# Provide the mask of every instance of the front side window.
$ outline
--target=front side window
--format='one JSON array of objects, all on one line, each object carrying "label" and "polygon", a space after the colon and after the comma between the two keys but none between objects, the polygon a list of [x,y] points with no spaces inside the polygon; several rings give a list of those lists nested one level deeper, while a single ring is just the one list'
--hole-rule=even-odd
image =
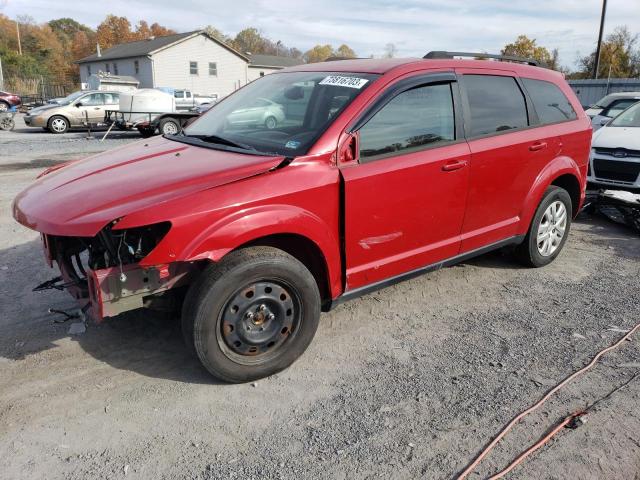
[{"label": "front side window", "polygon": [[103,94],[104,98],[104,103],[107,105],[111,105],[118,104],[119,102],[119,95],[114,93],[105,93]]},{"label": "front side window", "polygon": [[550,124],[569,120],[573,120],[577,118],[576,113],[568,99],[562,91],[557,86],[550,82],[523,78],[522,81],[532,101],[541,124]]},{"label": "front side window", "polygon": [[464,84],[468,98],[470,114],[470,127],[466,134],[471,137],[497,133],[513,129],[522,128],[528,126],[528,118],[525,98],[514,77],[504,76],[482,75],[464,75]]},{"label": "front side window", "polygon": [[218,103],[184,130],[184,135],[214,144],[226,141],[227,146],[231,142],[251,147],[258,152],[290,156],[304,155],[327,128],[357,96],[371,85],[380,75],[340,72],[292,72],[267,75],[250,83]]},{"label": "front side window", "polygon": [[409,153],[455,140],[455,131],[454,112],[452,92],[450,83],[417,87],[399,94],[390,101],[367,122],[360,130],[360,161],[364,162],[395,155]]},{"label": "front side window", "polygon": [[176,90],[175,92],[174,90],[174,97],[177,98],[184,98],[184,91],[180,90]]},{"label": "front side window", "polygon": [[84,97],[80,100],[82,104],[82,106],[99,106],[104,105],[104,101],[103,94],[99,93],[94,93]]},{"label": "front side window", "polygon": [[213,62],[210,62],[209,65],[209,75],[212,76],[217,76],[217,63]]},{"label": "front side window", "polygon": [[198,63],[195,61],[191,61],[189,62],[190,74],[193,75],[198,75]]}]

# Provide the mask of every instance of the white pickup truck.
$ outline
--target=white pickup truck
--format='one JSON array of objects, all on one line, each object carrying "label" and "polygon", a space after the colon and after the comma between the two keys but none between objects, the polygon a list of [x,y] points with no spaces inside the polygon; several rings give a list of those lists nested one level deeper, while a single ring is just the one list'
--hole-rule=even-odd
[{"label": "white pickup truck", "polygon": [[199,107],[200,105],[214,103],[218,100],[217,94],[209,95],[210,96],[195,94],[188,90],[177,90],[172,91],[175,98],[176,110],[190,110]]}]

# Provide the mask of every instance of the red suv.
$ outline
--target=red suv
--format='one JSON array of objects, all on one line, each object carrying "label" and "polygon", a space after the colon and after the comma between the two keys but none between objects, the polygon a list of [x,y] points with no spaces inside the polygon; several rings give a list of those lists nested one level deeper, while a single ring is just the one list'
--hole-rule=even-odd
[{"label": "red suv", "polygon": [[[522,63],[455,59],[441,51],[419,59],[353,60],[308,64],[265,76],[224,99],[180,133],[143,141],[49,170],[14,200],[14,217],[25,226],[41,232],[48,263],[55,261],[62,275],[44,285],[66,288],[96,321],[137,308],[181,304],[184,341],[213,375],[233,383],[260,378],[286,368],[305,351],[316,331],[321,310],[392,283],[508,245],[514,245],[521,261],[537,268],[553,261],[566,241],[571,222],[583,203],[591,135],[591,123],[560,73]],[[283,115],[272,120],[261,103],[276,104]]]}]

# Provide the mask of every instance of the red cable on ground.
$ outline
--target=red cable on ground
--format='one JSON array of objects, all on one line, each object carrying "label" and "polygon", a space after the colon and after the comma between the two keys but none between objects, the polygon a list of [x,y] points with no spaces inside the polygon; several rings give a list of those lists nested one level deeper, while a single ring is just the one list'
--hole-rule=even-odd
[{"label": "red cable on ground", "polygon": [[[513,427],[520,420],[537,409],[542,405],[555,393],[578,376],[584,373],[593,367],[602,356],[618,347],[632,336],[640,327],[639,323],[626,333],[620,340],[596,354],[589,364],[569,376],[553,388],[537,402],[530,407],[519,414],[510,421],[491,442],[457,478],[457,480],[462,480],[468,476],[488,454],[495,446]],[[574,414],[566,419],[557,427],[552,432],[521,455],[504,470],[490,479],[498,479],[510,471],[522,461],[527,456],[541,446],[565,425],[561,425],[566,421],[569,424],[570,418],[578,414]]]}]

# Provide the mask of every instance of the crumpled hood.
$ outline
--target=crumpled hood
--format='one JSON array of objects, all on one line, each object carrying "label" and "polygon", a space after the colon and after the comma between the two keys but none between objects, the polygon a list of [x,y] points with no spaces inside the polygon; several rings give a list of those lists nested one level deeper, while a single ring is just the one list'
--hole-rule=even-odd
[{"label": "crumpled hood", "polygon": [[193,146],[159,137],[149,140],[138,142],[75,162],[44,175],[17,196],[13,205],[14,218],[23,225],[43,233],[68,236],[94,236],[109,222],[140,209],[160,204],[188,194],[232,182],[267,171],[281,163],[284,157],[250,155]]}]

